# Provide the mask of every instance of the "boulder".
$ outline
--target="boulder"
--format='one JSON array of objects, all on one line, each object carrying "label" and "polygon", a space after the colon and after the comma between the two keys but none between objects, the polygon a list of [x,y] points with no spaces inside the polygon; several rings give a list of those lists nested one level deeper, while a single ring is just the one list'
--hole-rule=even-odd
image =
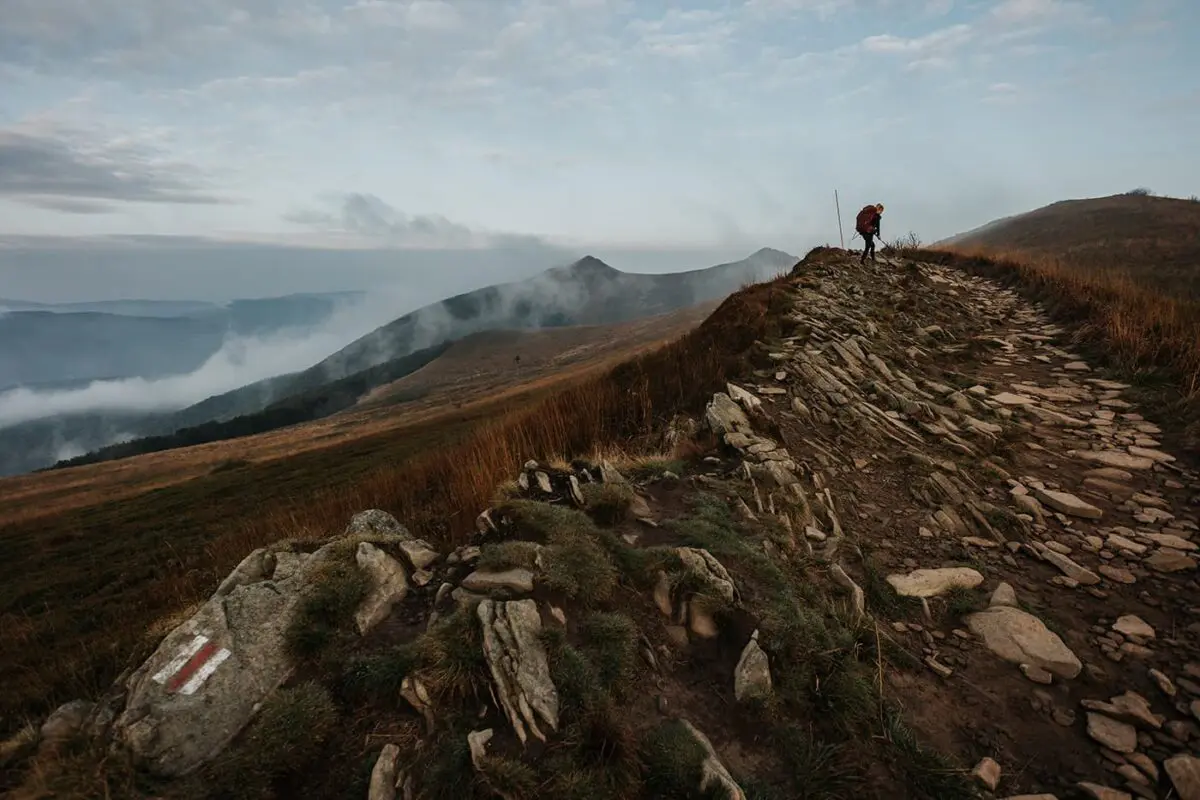
[{"label": "boulder", "polygon": [[394,544],[410,537],[407,530],[387,513],[373,509],[353,517],[347,534],[310,554],[263,547],[252,552],[233,570],[195,614],[168,633],[153,654],[124,681],[124,701],[110,731],[116,745],[125,749],[144,770],[163,777],[185,776],[220,753],[245,727],[263,702],[292,675],[295,667],[287,648],[287,632],[321,568],[335,558],[354,559],[357,543]]},{"label": "boulder", "polygon": [[166,777],[184,776],[220,753],[251,719],[260,704],[291,676],[294,666],[286,648],[286,633],[316,567],[326,559],[327,547],[313,554],[273,553],[262,547],[247,556],[196,614],[169,633],[151,656],[126,682],[127,696],[125,707],[114,721],[113,735],[147,771]]},{"label": "boulder", "polygon": [[1036,617],[1018,608],[997,605],[968,616],[966,621],[971,632],[982,640],[985,646],[999,657],[1017,664],[1030,664],[1067,679],[1074,679],[1082,669],[1081,662],[1059,637],[1051,631]]},{"label": "boulder", "polygon": [[413,539],[399,543],[399,547],[403,551],[415,570],[424,570],[440,558],[440,553],[423,539]]}]

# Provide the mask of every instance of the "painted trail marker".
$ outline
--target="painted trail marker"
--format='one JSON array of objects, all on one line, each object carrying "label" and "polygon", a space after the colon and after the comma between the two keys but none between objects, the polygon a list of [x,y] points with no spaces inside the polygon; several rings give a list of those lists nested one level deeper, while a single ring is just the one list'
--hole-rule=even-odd
[{"label": "painted trail marker", "polygon": [[193,695],[231,654],[228,649],[215,645],[206,635],[198,634],[180,649],[176,656],[151,678],[160,685],[165,684],[165,691],[172,693],[178,692],[186,695]]}]

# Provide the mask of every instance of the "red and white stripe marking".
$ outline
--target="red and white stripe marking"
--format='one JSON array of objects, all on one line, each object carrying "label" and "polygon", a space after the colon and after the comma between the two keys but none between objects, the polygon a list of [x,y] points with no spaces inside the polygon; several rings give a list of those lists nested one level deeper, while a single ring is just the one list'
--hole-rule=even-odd
[{"label": "red and white stripe marking", "polygon": [[206,636],[198,633],[190,642],[183,646],[174,658],[151,678],[157,683],[164,684],[167,692],[179,692],[185,695],[193,695],[231,654],[227,648],[220,648]]}]

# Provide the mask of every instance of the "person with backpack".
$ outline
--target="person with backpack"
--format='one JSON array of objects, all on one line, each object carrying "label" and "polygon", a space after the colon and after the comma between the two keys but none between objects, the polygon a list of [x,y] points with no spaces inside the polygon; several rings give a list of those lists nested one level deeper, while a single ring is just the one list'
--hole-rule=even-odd
[{"label": "person with backpack", "polygon": [[866,205],[858,214],[856,220],[856,231],[863,237],[865,244],[861,260],[863,264],[869,255],[873,261],[875,257],[875,250],[874,237],[879,236],[881,217],[885,205],[881,204]]}]

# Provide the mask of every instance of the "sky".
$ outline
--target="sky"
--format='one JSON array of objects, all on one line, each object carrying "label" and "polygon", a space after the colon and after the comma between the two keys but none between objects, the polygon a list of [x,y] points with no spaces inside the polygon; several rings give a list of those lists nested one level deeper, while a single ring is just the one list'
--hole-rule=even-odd
[{"label": "sky", "polygon": [[838,242],[835,189],[848,237],[858,207],[884,202],[883,238],[914,233],[927,242],[1062,199],[1107,195],[1142,186],[1173,197],[1200,193],[1200,163],[1193,144],[1200,117],[1200,51],[1187,47],[1200,33],[1200,4],[1187,0],[702,0],[0,0],[0,296],[50,302],[126,298],[214,299],[398,285],[423,300],[537,272],[591,252],[626,272],[705,267],[771,246],[801,255],[813,245]]}]

